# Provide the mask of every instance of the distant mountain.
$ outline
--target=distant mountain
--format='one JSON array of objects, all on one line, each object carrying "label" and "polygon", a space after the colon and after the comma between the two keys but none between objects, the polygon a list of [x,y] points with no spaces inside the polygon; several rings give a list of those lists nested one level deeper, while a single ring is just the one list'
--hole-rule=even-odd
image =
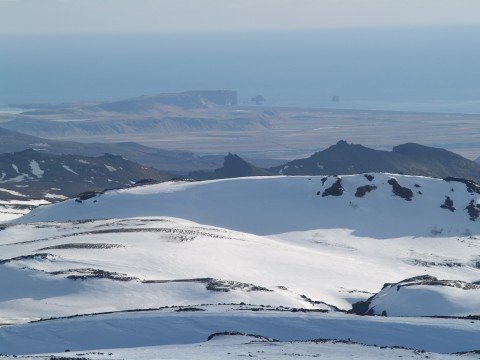
[{"label": "distant mountain", "polygon": [[29,149],[11,154],[0,154],[0,198],[11,199],[45,198],[55,200],[73,196],[86,191],[96,191],[127,186],[143,179],[166,180],[172,177],[168,174],[153,168],[146,167],[118,156],[107,154],[100,157],[88,157],[77,155],[51,155]]},{"label": "distant mountain", "polygon": [[[44,119],[40,120],[26,113],[18,114],[14,120],[1,123],[2,127],[12,130],[37,136],[58,138],[67,137],[103,135],[107,136],[120,135],[128,135],[129,139],[133,135],[150,135],[154,133],[171,133],[196,131],[230,131],[263,130],[272,128],[271,115],[266,115],[262,118],[254,118],[250,115],[239,115],[230,119],[219,119],[195,116],[195,114],[179,114],[177,110],[171,113],[163,114],[140,115],[136,114],[111,112],[79,113],[74,116],[79,117],[93,117],[93,120],[60,121]],[[64,113],[58,113],[54,116],[64,116]],[[107,119],[101,118],[103,115]]]},{"label": "distant mountain", "polygon": [[141,164],[170,172],[188,173],[188,171],[214,169],[221,165],[223,156],[199,156],[190,151],[184,151],[166,150],[149,147],[133,142],[111,143],[82,143],[70,141],[61,141],[42,138],[30,135],[0,127],[0,153],[11,153],[21,151],[28,149],[32,149],[49,154],[77,154],[83,156],[100,156],[106,153],[118,155],[130,160]]},{"label": "distant mountain", "polygon": [[274,173],[286,175],[322,175],[345,174],[354,174],[370,172],[384,172],[436,177],[442,178],[451,176],[471,179],[480,182],[480,164],[462,157],[452,152],[442,149],[430,147],[412,143],[408,143],[397,146],[391,151],[374,150],[361,145],[349,144],[345,141],[339,141],[338,143],[305,159],[295,160],[268,170]]},{"label": "distant mountain", "polygon": [[204,171],[194,172],[190,173],[188,177],[198,180],[216,179],[225,178],[232,178],[252,176],[268,176],[273,174],[266,169],[263,169],[255,166],[238,156],[238,155],[229,153],[226,157],[225,155],[223,166],[212,171]]},{"label": "distant mountain", "polygon": [[234,131],[268,129],[278,125],[280,118],[270,111],[250,111],[237,109],[237,91],[223,90],[199,90],[176,93],[169,93],[148,95],[110,102],[50,104],[11,104],[10,106],[26,110],[19,114],[3,116],[1,126],[10,130],[50,138],[57,138],[106,135],[113,136],[146,134],[197,131]]},{"label": "distant mountain", "polygon": [[117,112],[122,113],[144,113],[153,111],[166,106],[172,106],[184,109],[198,109],[207,108],[210,106],[232,106],[237,105],[237,92],[229,90],[198,90],[176,93],[165,93],[135,97],[117,101],[96,103],[92,104],[88,103],[68,103],[55,105],[53,104],[9,104],[10,107],[18,108],[28,110],[24,115],[40,115],[55,114],[61,111],[73,112],[81,110]]},{"label": "distant mountain", "polygon": [[142,96],[114,102],[109,102],[93,106],[94,110],[102,110],[116,112],[139,113],[143,113],[162,106],[174,106],[185,109],[189,109],[206,108],[210,106],[228,106],[237,105],[237,95],[236,91],[220,90],[200,90],[196,91],[190,91],[178,93],[168,93]]}]

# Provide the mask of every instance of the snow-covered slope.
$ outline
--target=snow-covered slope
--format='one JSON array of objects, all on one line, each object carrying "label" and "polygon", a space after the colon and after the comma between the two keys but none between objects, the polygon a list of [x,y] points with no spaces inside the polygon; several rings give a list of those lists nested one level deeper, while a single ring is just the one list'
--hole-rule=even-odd
[{"label": "snow-covered slope", "polygon": [[[51,203],[47,200],[31,200],[26,196],[20,193],[16,192],[15,196],[23,196],[26,198],[23,200],[0,200],[0,223],[7,222],[18,218],[30,212],[32,209],[41,205],[45,205]],[[5,189],[0,189],[0,193],[2,191],[8,191]],[[55,195],[51,195],[52,197]]]},{"label": "snow-covered slope", "polygon": [[374,314],[396,316],[432,316],[457,314],[470,315],[473,313],[478,314],[480,307],[480,282],[471,283],[457,280],[440,280],[434,277],[428,276],[420,276],[404,280],[394,284],[385,284],[384,288],[365,303],[369,307],[366,307],[364,312]]},{"label": "snow-covered slope", "polygon": [[[201,342],[214,332],[238,332],[256,334],[287,341],[323,338],[347,340],[373,345],[403,346],[439,352],[469,351],[479,349],[478,337],[480,321],[467,315],[480,315],[479,295],[476,283],[480,280],[479,196],[475,184],[418,177],[384,174],[337,177],[287,177],[247,178],[201,182],[173,182],[109,191],[89,198],[75,199],[40,207],[0,231],[0,288],[9,290],[0,294],[0,323],[11,326],[0,327],[0,350],[12,353],[58,352],[67,348],[77,351]],[[360,317],[342,312],[353,306],[364,306],[364,313],[385,314],[390,317]],[[460,319],[410,318],[431,315],[464,317]]]},{"label": "snow-covered slope", "polygon": [[477,233],[480,228],[480,221],[475,221],[480,213],[479,207],[480,195],[461,182],[409,176],[382,174],[374,174],[370,176],[357,175],[338,177],[266,177],[231,179],[200,182],[169,182],[155,185],[111,191],[87,200],[69,200],[55,206],[38,208],[18,221],[20,222],[51,221],[148,216],[168,216],[181,218],[205,224],[262,235],[268,235],[288,232],[321,229],[350,229],[355,235],[382,238],[406,236],[452,236]]},{"label": "snow-covered slope", "polygon": [[9,327],[0,328],[0,345],[2,352],[22,354],[52,352],[58,352],[68,349],[74,351],[97,349],[197,343],[206,341],[210,335],[221,332],[237,332],[260,335],[282,341],[324,339],[348,340],[368,345],[391,346],[398,346],[442,353],[448,353],[477,350],[480,324],[463,320],[366,317],[338,314],[299,313],[268,311],[249,311],[230,308],[191,312],[177,312],[175,308],[157,311],[105,314],[75,318],[52,320]]},{"label": "snow-covered slope", "polygon": [[[322,340],[285,342],[273,341],[254,335],[241,335],[237,334],[229,335],[218,334],[211,341],[192,344],[184,344],[127,348],[116,348],[87,351],[70,351],[61,353],[26,356],[16,356],[15,359],[47,360],[62,359],[83,359],[102,360],[106,359],[113,360],[135,359],[150,360],[166,359],[185,360],[197,359],[208,360],[216,360],[253,358],[267,360],[290,360],[323,358],[331,360],[341,360],[350,359],[355,360],[390,359],[410,359],[453,360],[478,359],[478,354],[473,353],[461,354],[442,354],[403,348],[357,344],[348,341]],[[14,357],[4,357],[10,359]]]}]

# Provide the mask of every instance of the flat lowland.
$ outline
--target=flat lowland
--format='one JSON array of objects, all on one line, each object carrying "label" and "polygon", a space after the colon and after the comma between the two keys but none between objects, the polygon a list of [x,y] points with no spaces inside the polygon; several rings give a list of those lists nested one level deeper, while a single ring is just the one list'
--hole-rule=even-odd
[{"label": "flat lowland", "polygon": [[390,150],[394,145],[407,141],[448,149],[473,160],[480,155],[480,114],[458,114],[356,110],[308,109],[259,106],[209,106],[205,108],[186,109],[173,106],[163,106],[133,112],[99,111],[95,106],[78,104],[41,111],[27,111],[21,114],[0,115],[0,127],[51,139],[73,140],[83,142],[111,142],[134,141],[149,146],[172,150],[188,150],[203,154],[213,154],[235,152],[251,158],[267,156],[276,159],[294,159],[325,148],[341,139],[378,149]]}]

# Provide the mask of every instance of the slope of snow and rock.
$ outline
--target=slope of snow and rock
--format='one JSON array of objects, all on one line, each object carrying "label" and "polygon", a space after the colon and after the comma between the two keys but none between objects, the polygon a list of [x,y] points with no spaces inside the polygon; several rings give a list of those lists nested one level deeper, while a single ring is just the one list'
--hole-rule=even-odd
[{"label": "slope of snow and rock", "polygon": [[[26,198],[23,200],[0,200],[0,223],[7,222],[18,218],[30,212],[32,209],[41,205],[46,205],[50,203],[47,199],[39,200],[31,200],[26,196],[16,191],[13,192],[13,196],[17,198]],[[61,199],[65,197],[51,194],[46,194],[45,198],[55,198],[58,200],[59,196]],[[5,192],[12,196],[12,191],[10,190],[0,188],[0,192]]]},{"label": "slope of snow and rock", "polygon": [[[354,308],[358,309],[358,313],[397,316],[436,316],[458,314],[467,315],[479,310],[480,302],[480,281],[472,283],[458,280],[440,280],[432,276],[425,275],[403,280],[394,284],[385,284],[382,290],[366,301],[355,304]],[[460,266],[462,265],[456,264],[452,266]]]},{"label": "slope of snow and rock", "polygon": [[290,312],[229,310],[219,311],[177,312],[175,308],[158,311],[134,312],[115,314],[104,314],[66,319],[58,319],[8,327],[0,328],[0,344],[3,352],[21,354],[60,352],[65,350],[78,351],[98,349],[138,347],[161,345],[203,343],[214,333],[235,332],[260,335],[264,337],[284,341],[303,341],[317,339],[334,339],[378,346],[398,346],[442,353],[449,353],[477,350],[479,325],[465,320],[439,319],[416,319],[373,317],[361,317],[350,315],[335,314],[295,313]]},{"label": "slope of snow and rock", "polygon": [[[445,180],[389,174],[367,174],[341,177],[269,177],[232,179],[201,182],[172,182],[108,191],[37,208],[24,217],[5,226],[0,232],[0,287],[10,290],[0,295],[0,322],[11,326],[0,327],[0,348],[7,353],[36,353],[166,345],[202,343],[213,333],[234,332],[259,335],[283,341],[281,349],[290,348],[290,341],[326,338],[372,345],[400,346],[437,352],[478,351],[480,303],[477,283],[480,279],[479,196],[476,184],[458,179]],[[389,317],[363,317],[343,313],[353,307],[356,313],[384,314]],[[415,318],[411,316],[454,316],[462,319]],[[374,358],[388,355],[372,347]],[[130,350],[110,350],[121,358]],[[320,351],[312,344],[308,351],[300,345],[301,352]],[[343,344],[346,354],[357,345]],[[159,355],[169,348],[150,348]],[[415,355],[404,350],[398,356]],[[223,344],[219,351],[228,351],[229,347]]]},{"label": "slope of snow and rock", "polygon": [[143,166],[118,156],[108,154],[98,157],[89,157],[77,155],[52,155],[29,149],[21,152],[0,154],[0,187],[7,191],[0,191],[0,199],[7,200],[18,200],[27,197],[37,199],[49,199],[54,200],[74,196],[82,192],[112,188],[124,187],[144,178],[160,180],[171,179],[169,175],[156,169]]},{"label": "slope of snow and rock", "polygon": [[[350,229],[355,235],[382,238],[406,236],[453,236],[474,233],[480,228],[480,221],[476,221],[480,213],[480,197],[475,186],[456,181],[388,174],[374,174],[337,177],[266,177],[233,179],[199,182],[169,182],[150,186],[116,190],[84,201],[69,200],[55,206],[37,208],[18,222],[77,220],[101,218],[118,218],[144,216],[168,216],[181,218],[205,224],[262,235],[321,229]],[[452,202],[450,210],[446,204]]]},{"label": "slope of snow and rock", "polygon": [[193,344],[188,344],[124,348],[116,348],[87,351],[72,351],[46,355],[16,356],[17,359],[54,360],[55,359],[70,359],[74,356],[84,359],[103,360],[107,357],[111,360],[130,359],[152,360],[165,359],[188,360],[193,359],[214,360],[254,358],[268,360],[310,358],[326,358],[330,360],[340,360],[349,359],[356,360],[389,359],[400,359],[404,358],[413,359],[449,360],[454,359],[478,359],[478,354],[472,353],[465,353],[453,355],[428,352],[421,350],[406,349],[398,347],[392,347],[357,344],[350,341],[317,339],[312,341],[279,342],[253,334],[239,334],[235,332],[227,332],[228,334],[218,334],[209,341]]}]

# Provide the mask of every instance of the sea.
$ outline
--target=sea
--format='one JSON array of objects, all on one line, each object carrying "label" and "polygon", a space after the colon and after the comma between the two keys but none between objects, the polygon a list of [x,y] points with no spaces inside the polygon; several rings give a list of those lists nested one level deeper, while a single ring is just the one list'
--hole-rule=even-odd
[{"label": "sea", "polygon": [[207,90],[222,89],[238,91],[239,105],[252,105],[252,97],[262,95],[265,99],[264,106],[343,109],[409,111],[480,114],[480,26],[451,26],[445,27],[320,30],[298,31],[135,34],[110,34],[0,35],[0,111],[18,111],[11,105],[20,104],[55,103],[90,101],[112,101],[149,94],[203,89]]}]

